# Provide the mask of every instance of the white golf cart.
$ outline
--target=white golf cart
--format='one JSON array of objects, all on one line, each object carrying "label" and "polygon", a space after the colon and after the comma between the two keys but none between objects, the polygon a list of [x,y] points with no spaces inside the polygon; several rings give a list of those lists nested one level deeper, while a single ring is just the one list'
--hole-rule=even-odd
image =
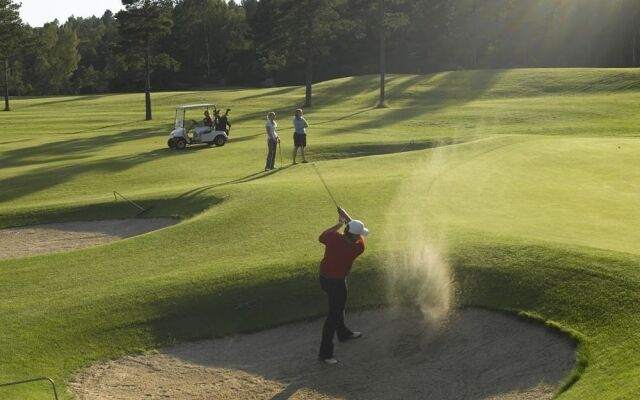
[{"label": "white golf cart", "polygon": [[[226,131],[216,131],[214,127],[207,126],[194,120],[186,120],[186,116],[187,110],[199,109],[209,111],[210,108],[216,109],[214,104],[191,104],[187,105],[182,105],[177,107],[175,117],[174,128],[167,143],[169,148],[176,149],[184,149],[187,145],[198,144],[202,144],[222,146],[226,143],[228,137]],[[188,133],[191,132],[191,137]]]}]

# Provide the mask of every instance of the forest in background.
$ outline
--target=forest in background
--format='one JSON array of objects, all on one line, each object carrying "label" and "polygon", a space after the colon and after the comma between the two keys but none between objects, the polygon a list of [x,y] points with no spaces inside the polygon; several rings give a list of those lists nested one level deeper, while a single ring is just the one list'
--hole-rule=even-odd
[{"label": "forest in background", "polygon": [[[115,14],[107,9],[103,15],[89,18],[72,17],[63,22],[55,20],[38,27],[27,26],[19,18],[19,4],[12,0],[0,0],[0,59],[4,60],[3,86],[8,86],[13,96],[141,91],[145,88],[145,67],[150,70],[150,86],[155,90],[174,90],[212,87],[222,85],[246,86],[301,85],[312,76],[313,81],[379,72],[380,44],[384,38],[387,72],[420,74],[448,70],[536,67],[634,67],[640,65],[640,2],[632,0],[247,0],[226,2],[222,0],[123,0],[126,9]],[[8,9],[18,13],[18,19],[12,18]]]}]

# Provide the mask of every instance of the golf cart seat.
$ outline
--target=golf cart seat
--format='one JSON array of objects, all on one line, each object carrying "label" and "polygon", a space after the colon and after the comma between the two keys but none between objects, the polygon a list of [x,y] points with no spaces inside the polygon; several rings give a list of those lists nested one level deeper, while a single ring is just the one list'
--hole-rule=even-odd
[{"label": "golf cart seat", "polygon": [[213,127],[206,126],[203,126],[199,127],[194,127],[193,130],[196,134],[201,134],[208,133],[212,131],[213,131]]}]

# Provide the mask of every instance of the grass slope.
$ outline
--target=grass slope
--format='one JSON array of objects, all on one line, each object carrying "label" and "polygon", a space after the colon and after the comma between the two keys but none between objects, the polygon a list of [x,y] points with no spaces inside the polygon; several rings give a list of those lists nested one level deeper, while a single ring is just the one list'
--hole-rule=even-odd
[{"label": "grass slope", "polygon": [[[148,216],[181,215],[185,222],[150,234],[75,252],[0,261],[0,382],[40,375],[51,376],[63,386],[75,370],[91,362],[182,341],[262,328],[323,313],[324,301],[314,278],[322,248],[316,241],[317,233],[335,220],[332,204],[309,164],[290,167],[290,117],[305,93],[300,87],[153,94],[154,121],[142,122],[143,95],[72,96],[14,100],[13,111],[0,116],[0,227],[51,221],[133,216],[137,210],[113,201],[113,189],[154,208]],[[403,251],[403,243],[391,242],[385,234],[389,222],[404,225],[409,217],[435,235],[445,238],[459,288],[458,303],[531,313],[583,335],[582,358],[588,365],[579,380],[559,397],[563,399],[634,399],[640,397],[640,270],[640,207],[638,118],[640,70],[557,70],[456,71],[426,76],[393,75],[387,84],[391,108],[375,110],[377,76],[351,77],[314,85],[316,106],[305,113],[310,123],[309,157],[316,162],[340,203],[371,226],[369,249],[353,271],[351,306],[384,303],[384,273],[388,252]],[[231,140],[224,148],[190,148],[182,152],[169,151],[165,145],[176,104],[207,101],[233,109]],[[265,154],[263,119],[268,110],[278,111],[286,167],[272,174],[256,174],[263,169]],[[41,399],[48,386],[36,384],[13,390],[1,389],[0,398]]]}]

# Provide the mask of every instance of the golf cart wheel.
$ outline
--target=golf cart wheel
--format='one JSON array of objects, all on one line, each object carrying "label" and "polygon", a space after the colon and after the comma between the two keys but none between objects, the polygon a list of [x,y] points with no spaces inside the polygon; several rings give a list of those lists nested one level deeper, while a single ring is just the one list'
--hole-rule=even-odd
[{"label": "golf cart wheel", "polygon": [[170,138],[167,143],[168,147],[172,149],[175,148],[176,144],[175,145],[175,140],[172,138]]},{"label": "golf cart wheel", "polygon": [[185,139],[183,138],[176,138],[175,141],[175,148],[179,150],[185,149],[187,144]]},{"label": "golf cart wheel", "polygon": [[226,141],[225,137],[221,135],[217,136],[216,136],[214,140],[214,144],[219,147],[224,146],[224,145]]}]

